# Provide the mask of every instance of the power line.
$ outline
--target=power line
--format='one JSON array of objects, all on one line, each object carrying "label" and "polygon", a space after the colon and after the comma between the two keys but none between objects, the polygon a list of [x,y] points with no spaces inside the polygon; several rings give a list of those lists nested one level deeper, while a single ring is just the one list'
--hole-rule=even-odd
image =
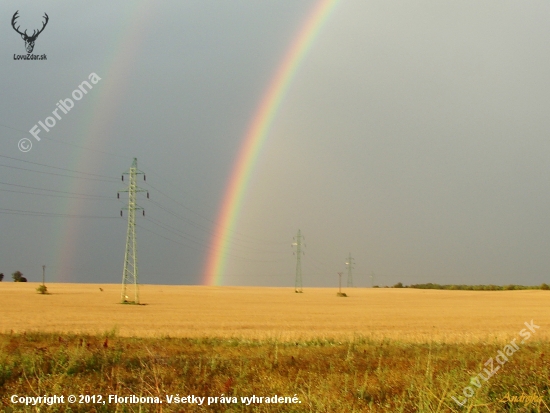
[{"label": "power line", "polygon": [[[13,184],[5,182],[0,182],[0,184],[40,191],[52,192],[69,195],[70,196],[45,194],[23,191],[17,191],[5,189],[0,189],[0,191],[53,197],[84,199],[92,199],[113,200],[110,197],[54,190],[22,185]],[[209,228],[166,208],[156,201],[151,201],[163,210],[168,213],[211,235],[215,233]],[[7,159],[20,161],[45,167],[57,169],[70,172],[108,178],[110,182],[117,182],[106,175],[95,174],[91,174],[81,171],[57,167],[40,163],[22,160],[16,158],[0,155],[2,157]],[[89,179],[105,181],[102,179],[87,178],[41,171],[9,165],[4,165],[0,164],[0,166],[57,176],[63,176],[80,179]],[[196,214],[210,222],[212,222],[205,217],[193,210],[187,207],[152,185],[149,185],[157,191],[168,198],[173,200],[186,209]],[[237,245],[241,244],[237,241],[248,242],[254,241],[244,241],[237,237],[233,237],[229,242]],[[275,251],[269,251],[253,248],[255,250],[264,253],[278,253]],[[207,248],[208,246],[187,238],[189,240]],[[169,228],[164,227],[164,229],[170,231]],[[242,246],[248,248],[247,246]]]},{"label": "power line", "polygon": [[190,246],[181,242],[174,240],[156,232],[136,223],[136,226],[146,231],[165,239],[171,242],[185,247],[194,249],[197,251],[202,252],[202,250],[197,248],[193,246]]},{"label": "power line", "polygon": [[0,124],[0,126],[5,128],[13,130],[19,132],[26,134],[30,133],[29,132],[23,131],[19,129],[15,128],[2,124]]},{"label": "power line", "polygon": [[[34,187],[22,185],[8,183],[0,181],[0,184],[5,185],[23,188],[29,189],[33,189],[37,190],[44,191],[59,193],[73,195],[78,195],[88,197],[98,198],[105,199],[113,199],[110,197],[99,195],[94,195],[88,194],[78,193],[63,191]],[[39,195],[41,194],[36,194]]]},{"label": "power line", "polygon": [[177,236],[178,236],[203,247],[208,247],[208,246],[202,243],[190,238],[189,236],[182,231],[174,228],[170,228],[165,225],[159,221],[149,216],[148,216],[144,218],[146,219],[144,220],[149,221],[163,229]]},{"label": "power line", "polygon": [[14,209],[0,208],[0,213],[9,214],[21,215],[36,216],[55,217],[78,218],[87,218],[110,219],[119,219],[115,216],[104,216],[84,215],[70,214],[52,213],[40,211],[34,211],[20,210]]},{"label": "power line", "polygon": [[114,199],[106,197],[96,197],[88,196],[90,197],[80,196],[61,195],[53,194],[41,194],[41,193],[21,191],[5,189],[0,188],[0,191],[5,192],[17,193],[22,194],[26,194],[38,196],[57,197],[57,198],[74,199],[92,200],[111,201],[115,201]]},{"label": "power line", "polygon": [[86,180],[99,181],[113,183],[118,181],[114,179],[109,180],[97,178],[89,178],[69,175],[50,172],[43,171],[39,171],[31,169],[19,167],[8,165],[0,164],[0,167],[5,167],[14,169],[23,170],[36,173],[43,174],[73,178]]},{"label": "power line", "polygon": [[[2,155],[0,157],[56,169],[71,172],[106,178],[111,182],[117,182],[117,180],[105,175],[94,174],[65,168],[61,168],[35,162],[28,161]],[[206,217],[200,213],[186,206],[172,197],[163,192],[157,188],[149,184],[149,186],[172,201],[177,203],[187,210],[197,215],[208,222],[218,227],[226,229],[227,228],[212,220]],[[101,153],[119,157],[120,158],[129,159],[126,155],[116,153],[97,150],[87,146],[78,145],[71,142],[67,142],[57,139],[45,137],[43,139],[49,140],[55,142],[73,146]],[[248,241],[244,239],[236,237],[235,238],[243,242],[260,242],[267,244],[278,245],[286,245],[286,242],[276,242],[264,240],[240,234],[236,230],[229,229],[230,232],[252,240],[253,241]],[[28,132],[1,123],[0,126],[9,129],[25,134],[28,134]],[[39,171],[36,171],[18,167],[14,167],[6,165],[0,165],[1,166],[30,171],[54,175],[56,174]],[[156,175],[161,179],[171,185],[168,180],[148,167],[150,173]],[[85,179],[92,180],[92,178],[85,178],[59,174],[59,176],[65,176],[80,179]],[[194,225],[201,225],[192,222],[194,221],[189,220]],[[213,234],[209,229],[209,233]]]},{"label": "power line", "polygon": [[[209,246],[203,243],[191,239],[185,234],[181,231],[176,229],[170,228],[164,225],[159,221],[146,216],[143,220],[148,221],[157,226],[177,236],[185,239],[188,241],[198,245],[205,248],[209,248]],[[243,257],[230,253],[225,252],[221,254],[230,257],[248,261],[253,262],[278,262],[281,260],[259,260],[251,259]],[[166,237],[162,237],[169,240],[171,240]],[[179,244],[186,246],[185,244]],[[158,234],[156,235],[163,236]]]},{"label": "power line", "polygon": [[[182,203],[170,196],[165,193],[159,189],[148,183],[149,186],[156,191],[167,198],[176,203],[185,209],[197,215],[208,222],[220,228],[227,229],[227,227],[223,226],[217,222],[211,220],[200,213],[188,207]],[[280,245],[284,245],[287,243],[268,241],[248,236],[241,234],[234,230],[230,229],[230,232],[241,236],[247,238],[251,239],[251,241],[247,241],[237,237],[236,238],[244,242],[251,242],[249,243],[261,242],[267,244]]]},{"label": "power line", "polygon": [[[186,218],[164,207],[159,203],[151,199],[151,202],[156,205],[163,210],[171,215],[176,217],[181,220],[188,223],[194,227],[209,234],[209,236],[214,236],[215,234],[210,228],[197,223],[188,218]],[[282,251],[264,250],[248,246],[238,242],[232,239],[229,242],[248,250],[253,249],[251,250],[257,251],[261,253],[266,253],[277,254],[275,253],[286,254]]]},{"label": "power line", "polygon": [[64,168],[58,167],[53,166],[45,164],[29,161],[16,158],[3,155],[0,155],[0,157],[21,162],[32,164],[54,169],[60,170],[77,173],[93,176],[107,178],[112,181],[115,182],[119,182],[111,176],[105,175],[95,174],[81,171]]}]

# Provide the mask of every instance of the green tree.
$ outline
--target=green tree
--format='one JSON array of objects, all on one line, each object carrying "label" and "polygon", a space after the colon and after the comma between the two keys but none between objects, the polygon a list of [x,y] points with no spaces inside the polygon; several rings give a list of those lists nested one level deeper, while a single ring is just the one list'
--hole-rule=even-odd
[{"label": "green tree", "polygon": [[[550,288],[550,286],[548,284],[544,283],[542,285],[541,283],[540,289],[543,290],[549,290]],[[1,277],[0,279],[1,281]]]},{"label": "green tree", "polygon": [[27,280],[20,271],[17,271],[12,274],[12,279],[13,277],[14,282],[27,282]]},{"label": "green tree", "polygon": [[2,273],[0,273],[0,282],[3,280],[4,276],[4,274]]},{"label": "green tree", "polygon": [[400,282],[399,282],[392,287],[394,288],[403,288],[403,284]]}]

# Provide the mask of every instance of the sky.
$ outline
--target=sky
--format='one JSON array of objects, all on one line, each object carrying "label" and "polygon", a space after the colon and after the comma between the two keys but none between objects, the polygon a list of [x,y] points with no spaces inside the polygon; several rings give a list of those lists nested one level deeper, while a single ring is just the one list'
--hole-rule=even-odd
[{"label": "sky", "polygon": [[[225,230],[224,264],[215,280],[221,285],[294,286],[296,265],[292,244],[299,229],[305,237],[302,271],[303,287],[336,287],[349,253],[354,259],[353,282],[356,287],[415,283],[536,285],[550,280],[550,168],[549,164],[550,44],[550,3],[541,1],[449,1],[337,0],[304,51],[269,125],[254,162],[231,228],[223,227],[219,217],[245,138],[278,70],[321,0],[140,1],[6,1],[0,4],[0,267],[7,278],[18,269],[31,281],[40,281],[46,264],[46,280],[62,282],[117,283],[121,281],[127,229],[126,195],[121,177],[136,159],[147,180],[137,183],[151,195],[137,194],[146,216],[137,215],[137,243],[140,282],[150,284],[204,284],[217,235]],[[51,115],[60,99],[68,98],[93,72],[99,79],[52,128],[35,139],[28,131]],[[17,60],[14,56],[26,54],[24,41],[10,24],[16,10],[21,31],[40,29],[46,12],[50,21],[36,40],[33,54],[47,56],[47,60]],[[26,137],[33,145],[27,153],[18,149],[18,142]]]}]

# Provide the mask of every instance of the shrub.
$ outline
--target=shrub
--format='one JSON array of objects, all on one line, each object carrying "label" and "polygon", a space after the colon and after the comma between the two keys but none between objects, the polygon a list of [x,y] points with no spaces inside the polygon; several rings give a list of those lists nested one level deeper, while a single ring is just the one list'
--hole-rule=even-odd
[{"label": "shrub", "polygon": [[545,283],[542,283],[540,287],[541,290],[549,290],[550,288],[550,286]]},{"label": "shrub", "polygon": [[35,290],[39,293],[42,294],[46,294],[47,292],[47,287],[45,285],[41,285]]}]

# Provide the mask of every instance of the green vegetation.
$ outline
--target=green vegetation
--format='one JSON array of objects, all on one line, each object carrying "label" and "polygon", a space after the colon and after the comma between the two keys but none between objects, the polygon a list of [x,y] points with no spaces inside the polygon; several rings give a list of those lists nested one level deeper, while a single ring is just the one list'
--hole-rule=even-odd
[{"label": "green vegetation", "polygon": [[37,287],[36,291],[41,294],[47,294],[47,287],[44,285],[42,284]]},{"label": "green vegetation", "polygon": [[27,282],[27,280],[20,271],[15,271],[12,275],[14,282]]},{"label": "green vegetation", "polygon": [[445,285],[431,283],[419,284],[414,284],[407,286],[399,282],[391,288],[406,288],[425,289],[448,290],[460,290],[483,291],[492,291],[515,290],[549,290],[550,286],[544,283],[539,286],[531,286],[515,285],[513,284],[501,286],[497,285]]},{"label": "green vegetation", "polygon": [[[36,412],[35,408],[10,403],[10,395],[79,395],[158,396],[165,402],[161,405],[147,404],[65,404],[40,407],[40,412],[279,412],[448,412],[452,411],[487,412],[547,412],[545,404],[549,405],[550,343],[533,341],[521,345],[495,375],[476,388],[469,381],[486,367],[485,362],[496,354],[507,343],[447,344],[431,342],[418,344],[385,340],[379,341],[358,338],[353,341],[314,340],[298,342],[256,341],[237,339],[120,338],[113,332],[97,336],[35,333],[0,335],[0,412]],[[194,404],[167,404],[165,395],[193,395],[203,397],[235,397],[238,402],[198,406]],[[253,396],[298,396],[301,404],[242,404],[239,398]],[[526,394],[542,396],[542,400],[525,407],[524,403],[501,401],[508,396],[520,396]],[[461,398],[463,388],[469,385],[477,390],[464,408],[457,405],[450,396]]]}]

